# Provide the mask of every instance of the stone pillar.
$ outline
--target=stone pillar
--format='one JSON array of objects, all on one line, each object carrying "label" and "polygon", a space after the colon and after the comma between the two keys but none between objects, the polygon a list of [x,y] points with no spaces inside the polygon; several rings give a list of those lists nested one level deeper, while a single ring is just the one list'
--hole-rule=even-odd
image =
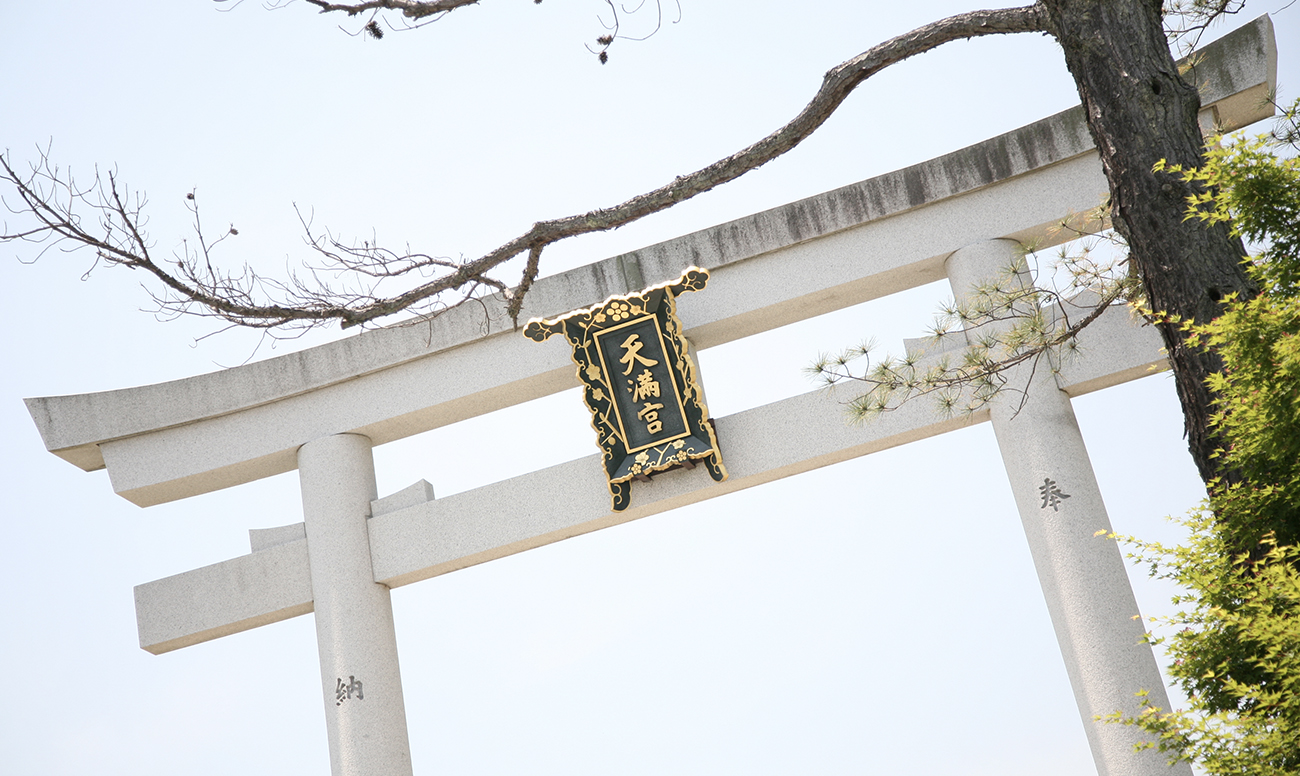
[{"label": "stone pillar", "polygon": [[[1134,744],[1150,738],[1134,727],[1097,722],[1093,717],[1121,710],[1134,715],[1140,709],[1135,693],[1147,689],[1151,703],[1168,710],[1167,695],[1150,647],[1140,641],[1144,630],[1117,542],[1095,535],[1112,529],[1068,395],[1060,390],[1046,358],[1037,365],[1021,364],[1010,373],[1007,385],[991,404],[992,423],[1099,776],[1147,776],[1154,774],[1192,775],[1187,763],[1169,769],[1165,755],[1153,750],[1134,751]],[[976,283],[1002,277],[1018,256],[1019,244],[1006,240],[994,240],[962,248],[947,260],[946,270],[956,298],[962,301]],[[1027,687],[1025,714],[1032,714],[1033,692]],[[1012,324],[992,322],[985,326],[1006,328]],[[1018,281],[1029,283],[1027,272]]]},{"label": "stone pillar", "polygon": [[354,434],[340,434],[311,441],[299,449],[298,458],[332,776],[410,776],[412,770],[389,587],[374,582],[367,524],[371,501],[377,497],[370,438]]}]

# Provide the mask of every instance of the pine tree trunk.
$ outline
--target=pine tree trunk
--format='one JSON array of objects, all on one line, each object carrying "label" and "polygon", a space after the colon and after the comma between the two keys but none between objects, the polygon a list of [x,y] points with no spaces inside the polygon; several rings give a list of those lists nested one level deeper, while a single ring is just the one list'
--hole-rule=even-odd
[{"label": "pine tree trunk", "polygon": [[[1224,299],[1233,292],[1246,299],[1258,291],[1243,269],[1243,244],[1222,225],[1211,228],[1184,218],[1189,187],[1174,175],[1153,172],[1153,166],[1162,159],[1188,167],[1199,166],[1204,145],[1197,119],[1201,101],[1195,89],[1180,78],[1163,31],[1159,0],[1042,0],[1080,95],[1109,182],[1115,227],[1129,243],[1131,261],[1136,267],[1152,308],[1177,320],[1207,321],[1222,313]],[[1221,471],[1212,455],[1221,445],[1208,422],[1214,406],[1205,378],[1223,368],[1216,355],[1189,346],[1177,322],[1162,322],[1159,326],[1169,354],[1183,411],[1190,451],[1206,484],[1215,476],[1235,482],[1235,472]]]}]

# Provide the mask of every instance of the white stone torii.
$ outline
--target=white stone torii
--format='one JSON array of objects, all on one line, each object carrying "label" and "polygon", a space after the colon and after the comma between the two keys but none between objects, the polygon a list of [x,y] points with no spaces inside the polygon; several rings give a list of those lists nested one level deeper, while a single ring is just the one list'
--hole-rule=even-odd
[{"label": "white stone torii", "polygon": [[[1168,706],[1153,655],[1139,640],[1142,629],[1118,547],[1092,538],[1110,525],[1069,400],[1165,367],[1156,332],[1135,326],[1123,310],[1110,310],[1084,332],[1081,356],[1053,373],[1024,369],[1012,375],[1013,386],[1030,388],[1027,400],[998,401],[967,419],[939,419],[924,402],[914,402],[863,427],[848,427],[835,395],[817,391],[715,420],[730,478],[715,484],[700,467],[636,484],[631,508],[611,514],[601,466],[594,455],[439,500],[424,481],[381,500],[376,492],[372,447],[576,385],[566,347],[534,344],[511,330],[483,335],[481,314],[462,306],[426,323],[373,331],[306,351],[186,380],[103,393],[29,399],[27,404],[49,450],[88,471],[107,467],[114,491],[141,507],[176,500],[299,469],[304,522],[250,533],[251,554],[138,586],[135,590],[141,647],[158,654],[314,611],[332,770],[335,776],[411,773],[409,747],[389,592],[391,588],[991,419],[1099,774],[1167,772],[1162,754],[1134,751],[1135,729],[1096,723],[1093,716],[1135,707],[1134,693],[1145,687],[1155,703]],[[1024,243],[1047,246],[1065,238],[1052,228],[1064,218],[1093,210],[1107,186],[1078,108],[944,157],[539,281],[527,299],[525,315],[554,315],[674,277],[688,264],[712,272],[709,290],[679,300],[679,313],[693,346],[702,349],[947,277],[957,297],[1007,265]],[[1265,118],[1277,67],[1272,24],[1265,16],[1206,48],[1192,76],[1202,89],[1203,121],[1231,129]]]}]

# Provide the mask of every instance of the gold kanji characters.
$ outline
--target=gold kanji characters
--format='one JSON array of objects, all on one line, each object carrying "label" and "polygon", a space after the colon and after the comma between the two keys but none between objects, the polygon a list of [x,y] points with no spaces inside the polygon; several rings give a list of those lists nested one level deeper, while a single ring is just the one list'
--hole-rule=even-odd
[{"label": "gold kanji characters", "polygon": [[650,359],[639,354],[645,344],[640,339],[638,334],[630,334],[619,346],[625,351],[619,362],[625,364],[626,368],[622,374],[630,375],[635,365],[639,363],[646,367],[657,365],[658,361]]}]

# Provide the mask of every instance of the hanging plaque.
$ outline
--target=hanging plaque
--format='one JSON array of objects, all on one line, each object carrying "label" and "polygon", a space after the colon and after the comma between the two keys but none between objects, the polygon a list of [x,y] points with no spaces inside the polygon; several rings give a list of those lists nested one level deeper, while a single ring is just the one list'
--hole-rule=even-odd
[{"label": "hanging plaque", "polygon": [[653,473],[703,464],[714,480],[723,481],[727,476],[687,342],[676,314],[675,296],[704,288],[709,276],[707,270],[691,267],[679,279],[625,295],[611,297],[599,305],[574,311],[553,319],[532,319],[523,334],[539,343],[561,332],[569,342],[603,457],[614,511],[623,511],[630,503],[631,479],[648,480]]}]

